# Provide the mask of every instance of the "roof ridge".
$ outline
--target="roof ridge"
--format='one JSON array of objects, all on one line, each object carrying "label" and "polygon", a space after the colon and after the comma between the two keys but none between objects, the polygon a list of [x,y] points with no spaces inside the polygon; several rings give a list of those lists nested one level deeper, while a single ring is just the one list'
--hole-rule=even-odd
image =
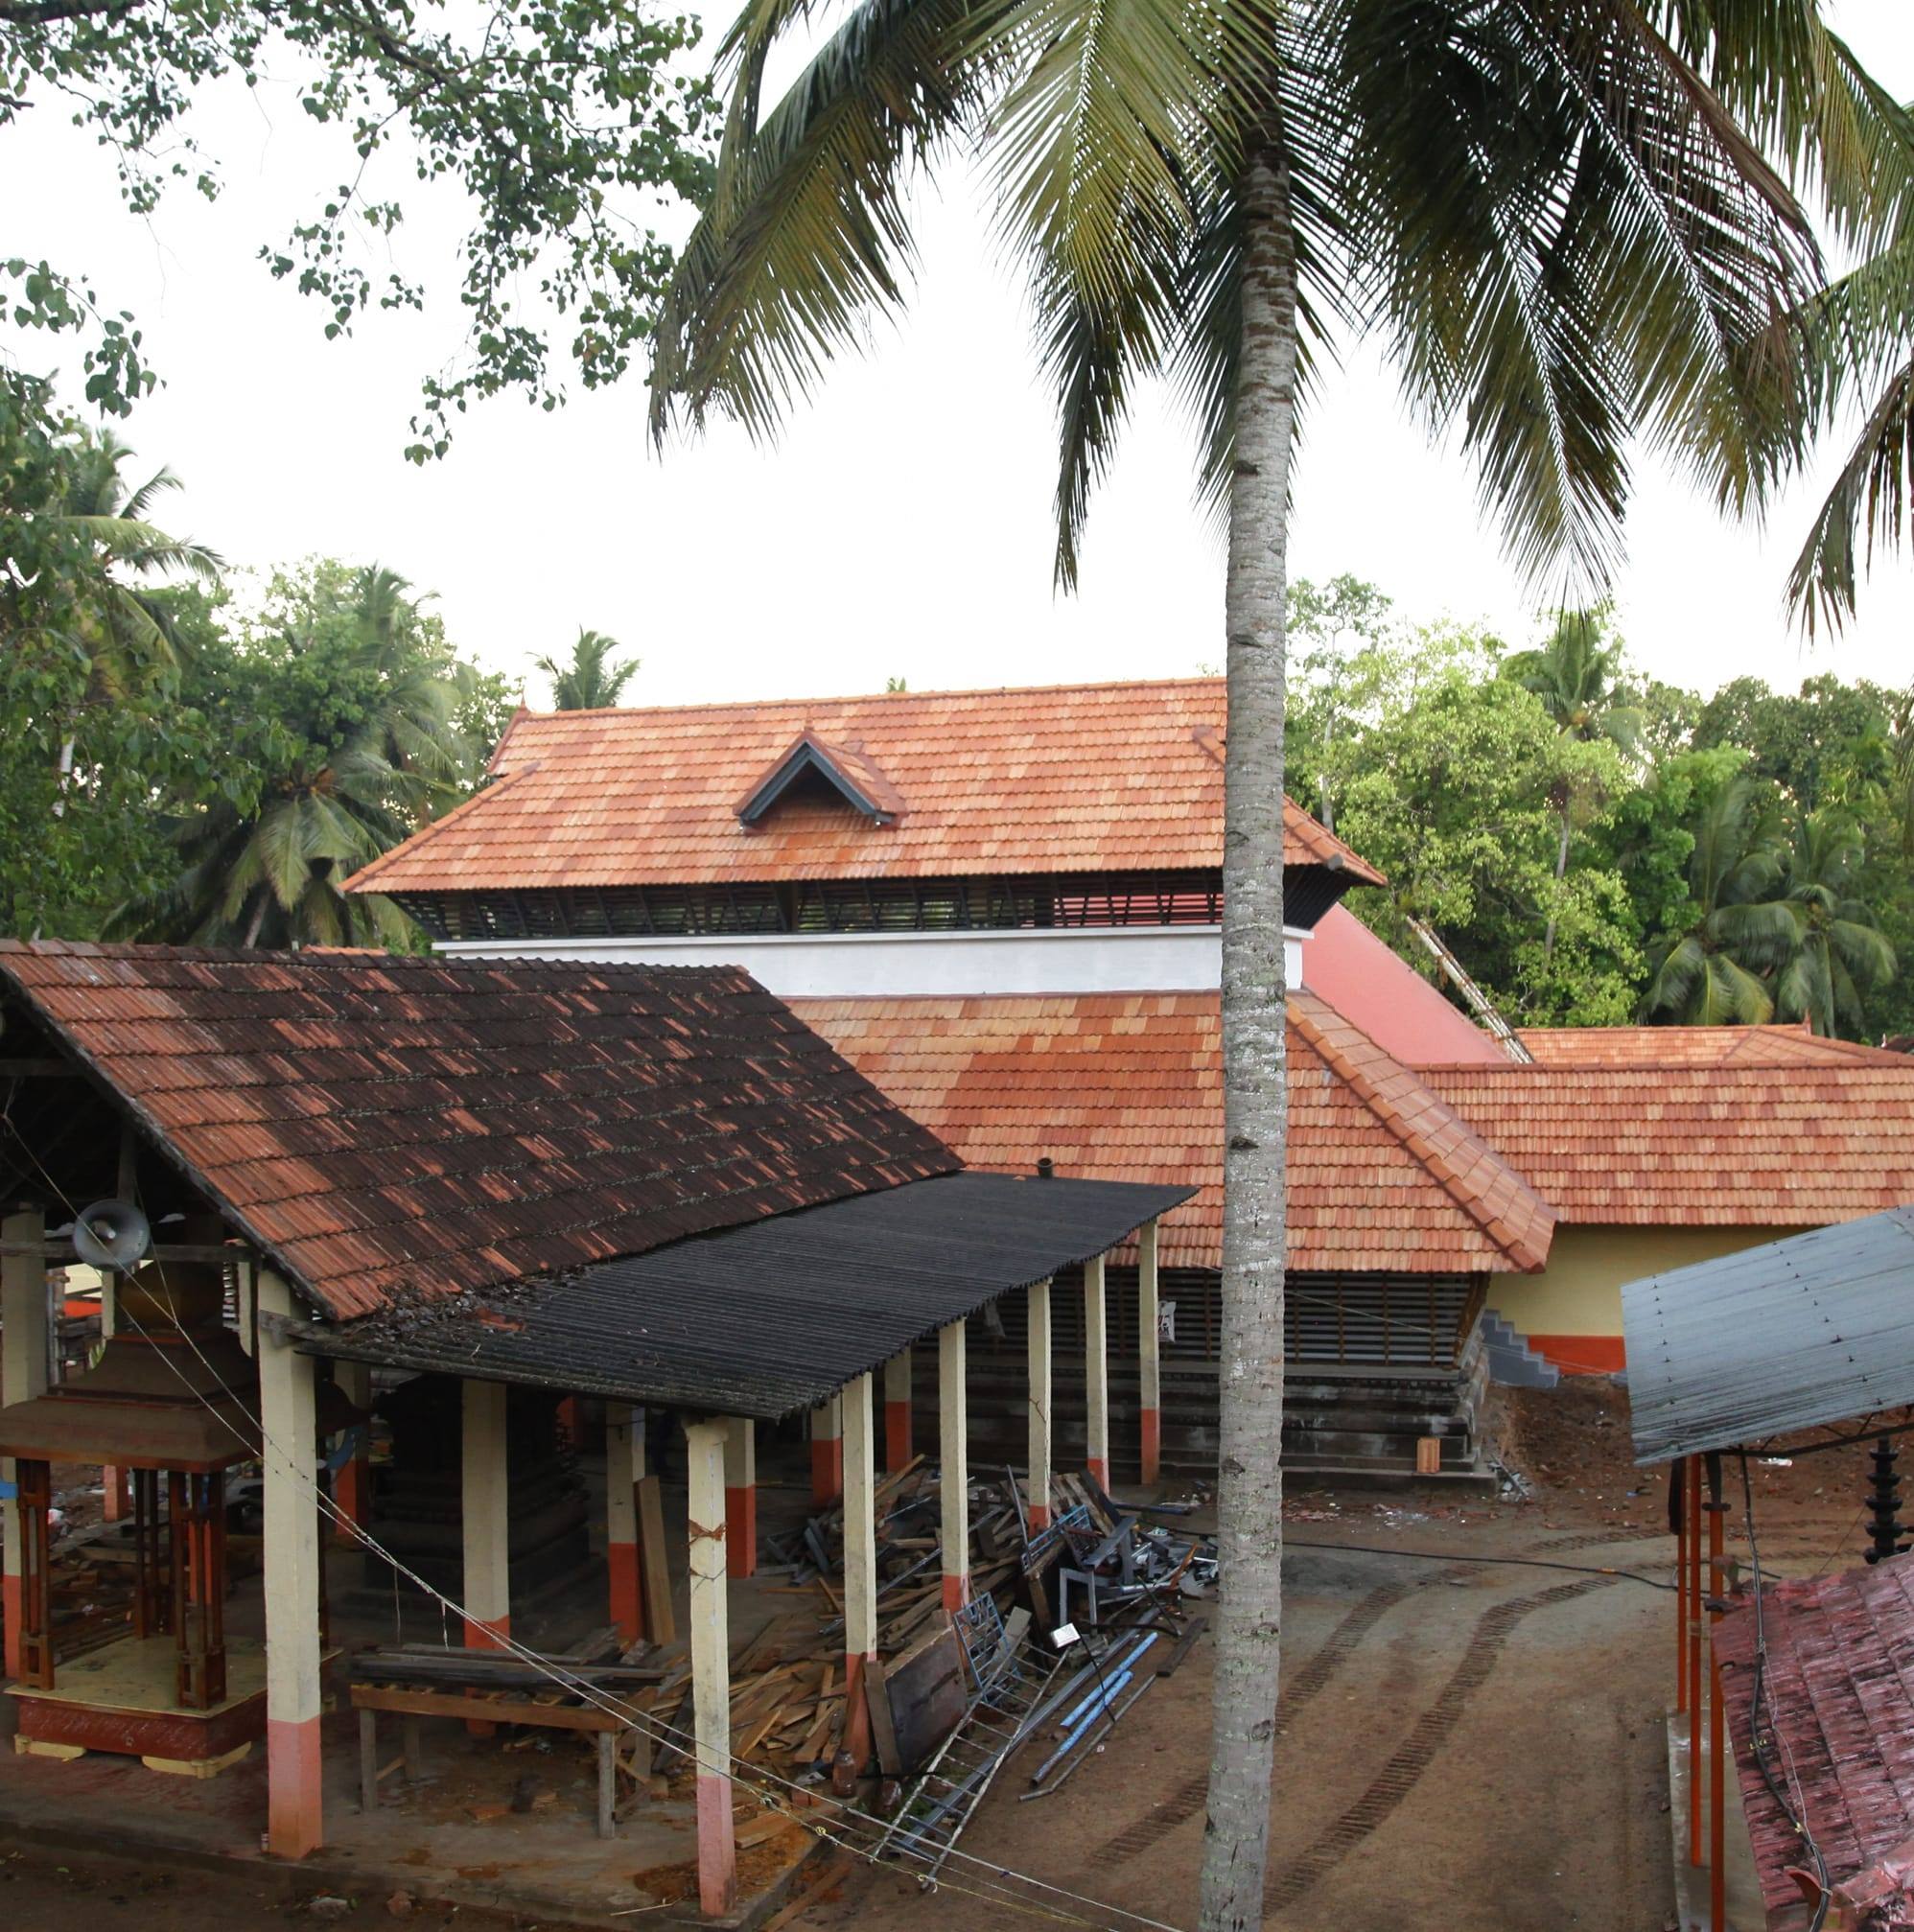
[{"label": "roof ridge", "polygon": [[1427,1129],[1411,1124],[1400,1105],[1335,1040],[1320,1015],[1326,1013],[1363,1041],[1398,1077],[1412,1087],[1471,1150],[1488,1157],[1545,1214],[1552,1232],[1556,1210],[1499,1151],[1419,1077],[1320,997],[1298,989],[1289,1000],[1289,1019],[1391,1136],[1410,1153],[1505,1255],[1529,1272],[1540,1269],[1546,1262],[1547,1243],[1539,1247],[1513,1228],[1506,1213],[1495,1212],[1480,1189],[1467,1187]]},{"label": "roof ridge", "polygon": [[1202,686],[1226,687],[1223,675],[1194,673],[1185,677],[1068,680],[1027,686],[1008,683],[995,686],[954,687],[922,690],[827,693],[779,697],[701,700],[673,705],[619,706],[543,710],[523,707],[510,722],[517,725],[521,716],[531,719],[574,718],[666,713],[860,704],[904,704],[931,700],[999,696],[1004,694],[1038,695],[1053,692],[1170,688]]}]

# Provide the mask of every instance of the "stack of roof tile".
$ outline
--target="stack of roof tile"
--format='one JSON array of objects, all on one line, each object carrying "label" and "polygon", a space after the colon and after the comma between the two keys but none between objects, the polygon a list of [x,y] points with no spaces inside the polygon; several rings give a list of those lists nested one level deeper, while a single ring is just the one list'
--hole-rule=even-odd
[{"label": "stack of roof tile", "polygon": [[338,1318],[362,1315],[406,1295],[430,1296],[647,1249],[675,1240],[957,1169],[954,1156],[739,969],[472,963],[343,951],[284,954],[0,942],[0,992],[13,991],[69,1052],[126,1100],[224,1215]]}]

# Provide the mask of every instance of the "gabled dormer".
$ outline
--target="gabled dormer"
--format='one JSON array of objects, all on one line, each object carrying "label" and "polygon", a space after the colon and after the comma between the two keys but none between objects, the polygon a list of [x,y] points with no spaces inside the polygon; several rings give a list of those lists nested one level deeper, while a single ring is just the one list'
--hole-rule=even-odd
[{"label": "gabled dormer", "polygon": [[835,795],[879,826],[895,822],[906,809],[902,796],[857,743],[827,740],[806,726],[778,758],[762,772],[735,807],[736,818],[747,829],[757,826],[781,801],[794,794]]}]

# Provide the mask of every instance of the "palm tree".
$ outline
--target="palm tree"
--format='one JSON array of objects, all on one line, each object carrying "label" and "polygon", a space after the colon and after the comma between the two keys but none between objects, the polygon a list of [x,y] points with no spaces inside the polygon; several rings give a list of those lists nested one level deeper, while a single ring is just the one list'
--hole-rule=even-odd
[{"label": "palm tree", "polygon": [[1202,1922],[1205,1932],[1261,1924],[1280,1618],[1282,1336],[1286,1119],[1281,880],[1286,538],[1299,401],[1337,317],[1383,330],[1412,398],[1436,423],[1461,422],[1485,500],[1531,573],[1565,566],[1599,587],[1615,553],[1635,432],[1677,453],[1737,507],[1754,501],[1789,441],[1798,377],[1775,319],[1797,304],[1813,256],[1802,212],[1731,116],[1736,107],[1787,147],[1830,151],[1823,33],[1812,0],[859,0],[761,122],[761,79],[773,45],[814,15],[800,0],[755,0],[721,44],[733,87],[714,190],[662,308],[653,373],[653,433],[717,408],[766,433],[879,310],[902,306],[912,249],[909,183],[922,168],[973,152],[990,170],[1005,245],[1024,268],[1060,424],[1057,578],[1074,583],[1081,528],[1138,382],[1168,376],[1201,425],[1200,482],[1226,522],[1227,737],[1224,876],[1225,1232],[1219,1523],[1224,1564]]},{"label": "palm tree", "polygon": [[554,709],[565,711],[603,709],[617,706],[628,683],[641,667],[641,661],[635,657],[613,663],[614,654],[620,649],[618,640],[595,630],[581,627],[569,662],[563,664],[548,655],[535,659],[536,665],[552,681]]},{"label": "palm tree", "polygon": [[1689,882],[1694,916],[1682,931],[1660,935],[1647,949],[1653,971],[1641,1007],[1645,1020],[1695,1025],[1760,1024],[1773,1016],[1772,977],[1795,955],[1801,925],[1784,892],[1786,865],[1777,815],[1766,790],[1744,775],[1734,778],[1706,804],[1695,826]]},{"label": "palm tree", "polygon": [[375,566],[355,573],[344,607],[347,646],[342,663],[319,652],[325,614],[309,614],[304,628],[280,638],[272,656],[283,664],[317,664],[314,678],[287,677],[272,723],[293,748],[265,779],[256,801],[221,798],[180,820],[173,837],[180,870],[168,885],[120,907],[107,925],[108,936],[181,943],[294,947],[305,944],[404,943],[411,927],[397,906],[381,896],[342,895],[342,880],[425,823],[455,795],[474,760],[455,722],[466,668],[419,641],[419,607],[404,578]]},{"label": "palm tree", "polygon": [[1775,976],[1775,1008],[1784,1018],[1806,1018],[1816,1034],[1835,1036],[1842,1021],[1856,1027],[1861,1019],[1861,994],[1891,979],[1897,966],[1894,949],[1878,929],[1871,910],[1851,893],[1853,874],[1865,858],[1865,843],[1859,828],[1838,811],[1794,812],[1789,823],[1784,877],[1785,900],[1796,920],[1795,948]]},{"label": "palm tree", "polygon": [[[54,515],[61,530],[95,555],[101,596],[80,602],[77,632],[66,643],[85,661],[85,707],[109,704],[178,671],[178,639],[169,609],[148,587],[154,579],[182,574],[216,581],[222,567],[220,557],[201,545],[173,538],[155,526],[150,516],[159,498],[182,487],[176,476],[163,467],[138,486],[129,485],[122,473],[134,452],[108,428],[79,431],[67,488]],[[54,811],[62,813],[77,749],[78,717],[62,736],[58,757],[59,799]]]},{"label": "palm tree", "polygon": [[1914,468],[1914,118],[1861,75],[1878,114],[1865,156],[1869,195],[1854,197],[1836,211],[1843,237],[1864,256],[1857,267],[1818,292],[1804,314],[1818,414],[1824,424],[1857,390],[1870,398],[1863,422],[1814,520],[1789,578],[1788,599],[1810,638],[1822,621],[1836,629],[1856,607],[1860,558],[1871,557],[1874,544],[1900,545],[1909,507],[1910,468]]},{"label": "palm tree", "polygon": [[[1608,607],[1560,613],[1548,641],[1538,647],[1510,655],[1501,665],[1501,673],[1536,694],[1562,734],[1584,742],[1608,741],[1631,756],[1640,750],[1643,729],[1643,711],[1628,700],[1621,685],[1622,655],[1621,644],[1608,636]],[[1551,803],[1561,821],[1554,875],[1558,890],[1565,877],[1570,852],[1576,796],[1574,785],[1563,779],[1552,790]],[[1559,890],[1545,925],[1544,959],[1551,959],[1556,931]]]}]

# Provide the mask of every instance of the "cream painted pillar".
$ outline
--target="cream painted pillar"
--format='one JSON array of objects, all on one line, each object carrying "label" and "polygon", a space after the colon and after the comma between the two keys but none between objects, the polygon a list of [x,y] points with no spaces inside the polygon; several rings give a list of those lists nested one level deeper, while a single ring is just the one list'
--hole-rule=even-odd
[{"label": "cream painted pillar", "polygon": [[644,1475],[644,1409],[616,1403],[606,1405],[606,1495],[607,1556],[610,1619],[627,1646],[645,1635],[636,1486]]},{"label": "cream painted pillar", "polygon": [[1052,1363],[1051,1282],[1046,1279],[1028,1290],[1028,1430],[1026,1508],[1031,1531],[1046,1528],[1051,1522],[1052,1422]]},{"label": "cream painted pillar", "polygon": [[969,1529],[968,1501],[967,1336],[965,1322],[958,1320],[939,1330],[939,1410],[941,1455],[940,1482],[942,1517],[943,1602],[946,1610],[954,1611],[969,1599]]},{"label": "cream painted pillar", "polygon": [[1086,1262],[1084,1269],[1085,1321],[1085,1340],[1086,1471],[1097,1483],[1108,1490],[1109,1478],[1107,1316],[1105,1257],[1100,1255]]},{"label": "cream painted pillar", "polygon": [[[0,1349],[0,1407],[33,1400],[47,1390],[50,1327],[45,1261],[40,1253],[0,1255],[0,1324],[4,1324],[4,1347]],[[0,1612],[5,1621],[5,1673],[10,1680],[20,1676],[19,1638],[22,1622],[20,1515],[17,1501],[10,1498],[0,1504]],[[39,1245],[44,1241],[44,1216],[36,1209],[0,1218],[0,1240]],[[0,1476],[11,1485],[18,1478],[14,1458],[0,1456]]]},{"label": "cream painted pillar", "polygon": [[812,1409],[810,1420],[812,1484],[813,1508],[824,1510],[834,1504],[842,1494],[842,1442],[841,1399],[834,1395],[829,1401]]},{"label": "cream painted pillar", "polygon": [[884,1416],[884,1467],[889,1474],[900,1471],[909,1463],[912,1454],[912,1350],[907,1347],[885,1363],[883,1385]]},{"label": "cream painted pillar", "polygon": [[726,1513],[729,1571],[741,1577],[751,1577],[756,1571],[758,1500],[757,1495],[755,1421],[748,1417],[734,1417],[729,1420],[726,1452]]},{"label": "cream painted pillar", "polygon": [[467,1380],[462,1383],[461,1504],[466,1647],[498,1648],[510,1630],[509,1549],[510,1530],[506,1417],[508,1390],[504,1385]]},{"label": "cream painted pillar", "polygon": [[846,1719],[843,1738],[854,1773],[861,1773],[870,1754],[871,1731],[864,1686],[865,1664],[877,1653],[875,1471],[872,1376],[868,1373],[853,1380],[842,1392],[844,1460],[844,1511],[843,1518]]},{"label": "cream painted pillar", "polygon": [[[264,1597],[266,1623],[268,1804],[268,1849],[280,1858],[302,1859],[323,1843],[319,1599],[319,1546],[315,1491],[316,1418],[314,1362],[282,1338],[262,1334],[257,1351],[264,1455]],[[267,1314],[290,1320],[304,1320],[289,1286],[275,1274],[263,1270],[257,1276],[257,1306]]]},{"label": "cream painted pillar", "polygon": [[[335,1540],[350,1546],[359,1543],[347,1523],[365,1528],[370,1522],[370,1419],[355,1431],[351,1455],[339,1466],[334,1480],[334,1499],[339,1516],[348,1521],[335,1523]],[[369,1364],[340,1361],[334,1362],[335,1381],[340,1394],[357,1408],[368,1411],[372,1399],[372,1371]]]},{"label": "cream painted pillar", "polygon": [[701,1909],[710,1917],[734,1911],[736,1897],[735,1843],[732,1807],[729,1656],[725,1509],[725,1452],[730,1427],[722,1419],[687,1425],[689,1609],[696,1768],[697,1852]]},{"label": "cream painted pillar", "polygon": [[1142,1483],[1153,1484],[1160,1478],[1160,1353],[1158,1259],[1158,1222],[1153,1219],[1138,1231],[1138,1288],[1140,1469]]}]

